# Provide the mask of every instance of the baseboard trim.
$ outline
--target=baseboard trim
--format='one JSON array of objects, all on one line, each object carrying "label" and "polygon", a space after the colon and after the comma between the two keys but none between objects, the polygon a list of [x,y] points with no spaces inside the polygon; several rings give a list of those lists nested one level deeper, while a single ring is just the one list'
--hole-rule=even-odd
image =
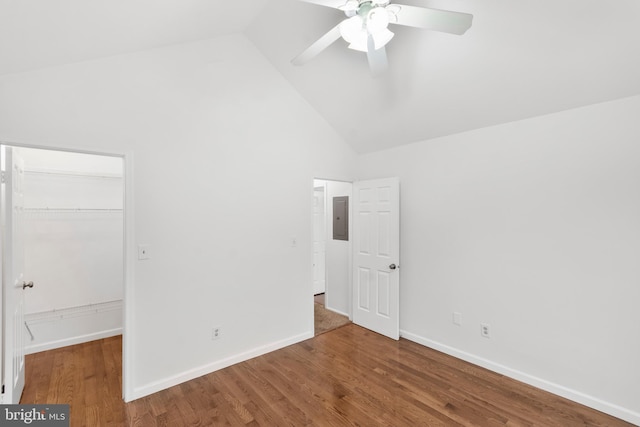
[{"label": "baseboard trim", "polygon": [[333,312],[346,317],[349,317],[349,314],[333,308],[329,307],[325,305],[325,309],[326,309]]},{"label": "baseboard trim", "polygon": [[293,336],[286,339],[267,344],[233,356],[183,372],[143,386],[134,388],[130,401],[138,399],[188,381],[230,366],[262,355],[288,346],[313,337],[313,333],[309,332]]},{"label": "baseboard trim", "polygon": [[623,407],[610,403],[589,395],[526,373],[455,348],[404,330],[400,330],[401,337],[473,364],[522,382],[565,398],[637,425],[640,425],[640,413],[635,412]]},{"label": "baseboard trim", "polygon": [[112,329],[68,338],[25,347],[25,353],[30,354],[59,348],[67,346],[79,344],[100,339],[116,336],[122,334],[122,328]]}]

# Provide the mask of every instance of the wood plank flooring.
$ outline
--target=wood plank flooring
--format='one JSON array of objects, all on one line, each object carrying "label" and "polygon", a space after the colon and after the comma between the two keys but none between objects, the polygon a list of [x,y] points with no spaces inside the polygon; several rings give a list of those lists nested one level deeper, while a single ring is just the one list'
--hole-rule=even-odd
[{"label": "wood plank flooring", "polygon": [[631,426],[623,421],[403,339],[397,342],[351,324],[288,347],[193,380],[127,404],[121,401],[121,338],[115,337],[27,356],[27,383],[21,403],[69,403],[71,407],[71,426],[324,426]]}]

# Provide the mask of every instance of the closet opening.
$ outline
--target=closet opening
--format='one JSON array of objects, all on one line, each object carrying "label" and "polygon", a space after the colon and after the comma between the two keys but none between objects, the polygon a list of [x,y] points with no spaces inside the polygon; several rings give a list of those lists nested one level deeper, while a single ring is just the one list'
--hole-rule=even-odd
[{"label": "closet opening", "polygon": [[313,287],[314,309],[314,334],[318,335],[350,322],[351,292],[351,246],[349,234],[349,226],[351,214],[348,205],[348,201],[352,194],[352,183],[327,179],[315,178],[313,182]]},{"label": "closet opening", "polygon": [[[12,209],[9,226],[3,221],[3,236],[11,226],[11,241],[4,245],[3,252],[3,317],[5,324],[3,331],[3,383],[10,382],[20,375],[18,362],[11,362],[12,354],[26,355],[115,336],[123,334],[125,220],[124,157],[2,145],[4,175],[11,172],[6,164],[7,159],[18,165],[11,180],[13,189],[4,188],[4,193],[13,191],[12,206],[5,206],[7,198],[2,198],[3,210]],[[16,279],[26,284],[15,293],[16,298],[5,298]],[[6,329],[7,309],[15,312],[10,330]],[[21,389],[17,388],[10,399],[15,402],[20,397]],[[7,342],[7,335],[12,335],[12,342]]]}]

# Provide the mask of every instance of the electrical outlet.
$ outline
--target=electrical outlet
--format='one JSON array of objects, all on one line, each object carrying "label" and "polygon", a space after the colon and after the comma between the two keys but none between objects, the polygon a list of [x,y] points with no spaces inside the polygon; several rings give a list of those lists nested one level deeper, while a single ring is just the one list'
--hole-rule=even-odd
[{"label": "electrical outlet", "polygon": [[485,323],[481,323],[481,336],[485,337],[486,338],[490,338],[490,325]]},{"label": "electrical outlet", "polygon": [[212,333],[211,338],[212,340],[216,340],[220,338],[221,336],[221,327],[219,326],[217,326],[212,329]]},{"label": "electrical outlet", "polygon": [[460,326],[461,326],[462,318],[462,314],[459,312],[453,312],[452,320],[455,325]]}]

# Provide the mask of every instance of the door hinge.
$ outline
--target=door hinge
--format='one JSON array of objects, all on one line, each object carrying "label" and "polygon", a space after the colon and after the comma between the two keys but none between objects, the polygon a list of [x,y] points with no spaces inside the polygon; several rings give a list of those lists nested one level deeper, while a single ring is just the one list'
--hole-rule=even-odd
[{"label": "door hinge", "polygon": [[4,394],[5,392],[5,385],[3,384],[1,388],[1,394]]},{"label": "door hinge", "polygon": [[3,185],[6,181],[6,175],[5,171],[1,171],[1,182]]}]

